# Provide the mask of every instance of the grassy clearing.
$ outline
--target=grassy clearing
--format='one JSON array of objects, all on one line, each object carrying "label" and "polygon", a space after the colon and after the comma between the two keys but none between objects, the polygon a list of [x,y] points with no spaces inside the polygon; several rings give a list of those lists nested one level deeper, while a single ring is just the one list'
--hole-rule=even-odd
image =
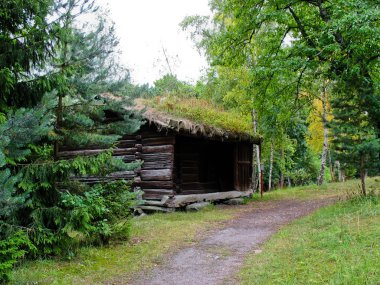
[{"label": "grassy clearing", "polygon": [[[136,272],[154,267],[162,262],[166,253],[174,251],[194,241],[197,234],[217,227],[238,213],[237,208],[233,207],[221,208],[211,207],[202,211],[186,213],[182,212],[170,214],[156,214],[133,220],[131,241],[100,248],[86,248],[81,250],[76,258],[70,261],[64,261],[55,259],[26,262],[13,272],[13,284],[104,284],[108,281],[116,280],[115,284],[128,281]],[[359,191],[358,181],[351,181],[344,183],[337,183],[325,185],[321,187],[311,186],[286,189],[265,193],[263,200],[256,196],[252,199],[253,203],[243,208],[258,207],[257,201],[267,202],[271,200],[325,198],[338,195],[349,196],[354,192]],[[242,280],[248,284],[256,284],[248,278],[254,277],[256,281],[256,273],[249,270],[253,267],[264,266],[263,259],[267,258],[270,266],[270,256],[276,260],[277,253],[269,252],[268,257],[265,250],[258,265],[252,264],[259,254],[248,260],[247,267],[243,270]],[[369,189],[379,188],[379,183],[372,179],[368,181]],[[304,229],[300,228],[295,237],[305,236],[303,232],[309,232],[308,228]],[[275,272],[276,268],[270,267],[266,268],[262,267],[264,271]],[[303,253],[308,253],[310,244],[304,244],[305,249]],[[283,242],[282,234],[276,236],[278,242]],[[292,244],[291,240],[285,245],[284,252]],[[360,219],[360,223],[364,223],[364,219]],[[257,284],[263,284],[268,283],[264,281]],[[320,224],[316,224],[317,230]],[[315,217],[313,221],[318,222]],[[301,251],[302,247],[296,250]]]},{"label": "grassy clearing", "polygon": [[103,284],[114,279],[126,281],[135,273],[140,270],[153,267],[160,263],[165,253],[171,252],[193,241],[196,234],[211,228],[217,227],[220,222],[230,219],[233,213],[232,209],[220,209],[212,207],[199,212],[191,213],[155,214],[133,220],[132,241],[107,247],[82,249],[73,261],[46,260],[27,262],[14,271],[13,278],[13,284]]},{"label": "grassy clearing", "polygon": [[[330,197],[339,196],[343,198],[347,198],[351,197],[356,196],[361,192],[360,187],[360,180],[350,180],[343,183],[334,183],[324,184],[320,186],[315,185],[311,185],[291,188],[288,188],[266,192],[262,198],[256,193],[252,199],[254,201],[266,201],[273,200],[294,199],[303,200],[319,198],[326,198]],[[370,178],[366,181],[369,192],[373,191],[379,188],[379,183],[378,181],[380,178]]]},{"label": "grassy clearing", "polygon": [[[380,191],[380,178],[368,179],[368,186],[376,194],[365,198],[352,197],[357,190],[357,181],[353,181],[347,184],[335,184],[336,190],[341,189],[349,199],[320,210],[310,216],[297,221],[279,231],[263,247],[262,253],[249,256],[240,274],[241,284],[380,284],[380,199],[378,195]],[[309,192],[300,190],[301,197],[307,197]],[[283,193],[279,194],[274,193],[272,198],[279,199]]]}]

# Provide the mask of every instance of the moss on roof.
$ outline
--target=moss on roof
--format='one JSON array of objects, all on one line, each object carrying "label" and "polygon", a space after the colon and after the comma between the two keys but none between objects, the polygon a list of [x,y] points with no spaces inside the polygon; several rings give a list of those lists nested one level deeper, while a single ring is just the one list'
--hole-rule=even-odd
[{"label": "moss on roof", "polygon": [[142,103],[158,111],[169,114],[180,119],[185,119],[193,121],[195,123],[221,129],[223,131],[235,134],[239,134],[257,139],[261,139],[259,135],[254,136],[252,129],[251,116],[242,114],[231,110],[225,110],[224,108],[204,99],[190,98],[180,98],[172,96],[166,97],[156,97],[149,100],[144,100]]}]

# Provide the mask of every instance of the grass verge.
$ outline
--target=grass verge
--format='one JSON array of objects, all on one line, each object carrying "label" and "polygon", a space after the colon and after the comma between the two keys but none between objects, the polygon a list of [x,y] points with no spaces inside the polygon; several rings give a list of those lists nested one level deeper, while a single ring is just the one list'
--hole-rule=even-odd
[{"label": "grass verge", "polygon": [[131,241],[101,248],[85,248],[81,250],[76,258],[70,261],[63,261],[55,259],[49,260],[42,260],[27,262],[13,272],[13,284],[104,284],[115,279],[119,282],[125,282],[138,271],[154,267],[161,262],[164,254],[169,253],[193,241],[197,233],[217,227],[219,223],[232,217],[233,209],[221,209],[210,207],[199,212],[189,213],[180,212],[169,214],[156,214],[134,219],[132,227],[132,237]]},{"label": "grass verge", "polygon": [[[115,284],[126,283],[139,271],[155,267],[162,262],[166,254],[177,250],[194,241],[197,234],[220,226],[223,222],[231,219],[239,212],[236,207],[210,207],[199,212],[160,214],[151,215],[133,220],[131,241],[117,244],[108,247],[86,248],[80,250],[76,258],[67,262],[57,259],[46,260],[28,261],[23,264],[13,272],[13,284],[105,284],[115,282]],[[344,195],[349,196],[358,191],[358,181],[350,181],[345,183],[336,183],[325,185],[320,187],[312,186],[299,187],[274,191],[265,194],[263,198],[253,197],[254,203],[244,208],[247,209],[252,206],[259,207],[256,201],[264,201],[287,199],[312,199],[327,198],[331,196]],[[247,261],[247,265],[242,274],[242,280],[248,284],[267,284],[261,282],[249,281],[252,275],[256,281],[255,273],[251,272],[253,261],[260,255],[256,255]],[[368,179],[368,189],[374,189],[380,185],[374,179]],[[300,229],[297,233],[300,237],[305,234]],[[260,258],[267,258],[265,250]],[[268,267],[263,269],[274,272],[273,268]],[[270,253],[271,257],[275,259],[276,253]],[[281,240],[281,235],[275,238]],[[304,229],[306,233],[310,229]],[[304,252],[308,252],[307,247]]]},{"label": "grass verge", "polygon": [[[349,199],[319,210],[312,215],[296,221],[278,232],[267,242],[263,246],[261,253],[249,255],[239,275],[241,284],[380,284],[380,199],[378,195],[380,190],[380,178],[368,179],[368,187],[376,193],[364,198],[355,196],[357,180],[346,184],[336,184],[335,188],[341,188]],[[272,198],[279,199],[283,194],[276,193]],[[301,196],[307,197],[307,191],[297,190],[302,192]]]}]

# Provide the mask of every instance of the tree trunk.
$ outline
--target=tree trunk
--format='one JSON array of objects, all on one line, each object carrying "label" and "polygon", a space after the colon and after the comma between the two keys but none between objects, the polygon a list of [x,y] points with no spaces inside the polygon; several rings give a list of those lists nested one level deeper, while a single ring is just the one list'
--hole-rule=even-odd
[{"label": "tree trunk", "polygon": [[338,181],[341,182],[343,181],[342,172],[340,168],[340,163],[339,161],[335,161],[334,164],[334,172],[336,172],[338,176]]},{"label": "tree trunk", "polygon": [[271,142],[270,157],[269,173],[268,190],[269,191],[271,190],[272,180],[273,164],[274,149],[274,145],[273,141]]},{"label": "tree trunk", "polygon": [[327,87],[323,86],[322,90],[322,107],[323,105],[322,120],[323,124],[324,136],[323,147],[321,157],[321,164],[319,174],[317,181],[317,185],[319,185],[323,184],[324,180],[324,174],[327,157],[328,147],[328,139],[327,118],[327,103],[326,92],[326,88]]},{"label": "tree trunk", "polygon": [[[261,177],[260,160],[260,149],[259,145],[254,145],[253,148],[253,158],[252,177],[252,181],[253,189],[254,193],[257,189],[261,189],[261,182],[260,175]],[[252,110],[252,121],[253,131],[255,135],[257,132],[257,121],[256,114],[255,110]]]},{"label": "tree trunk", "polygon": [[330,150],[328,150],[329,164],[331,178],[332,182],[335,182],[336,181],[335,176],[335,172],[332,161],[331,154]]},{"label": "tree trunk", "polygon": [[[63,119],[63,99],[62,94],[59,94],[58,97],[58,103],[56,111],[56,126],[55,128],[58,134],[60,131],[60,129],[62,125]],[[59,142],[57,139],[54,143],[54,153],[55,159],[58,159],[59,155]]]},{"label": "tree trunk", "polygon": [[[281,169],[280,176],[280,187],[281,189],[284,188],[284,169]],[[284,147],[282,145],[281,152],[281,158],[283,165],[284,163],[284,155],[285,155],[284,151]]]},{"label": "tree trunk", "polygon": [[289,188],[292,187],[291,181],[290,177],[286,178],[288,179],[288,186]]},{"label": "tree trunk", "polygon": [[366,189],[365,180],[367,172],[365,168],[364,161],[364,156],[362,156],[361,159],[360,171],[361,185],[362,195],[365,196],[366,196]]}]

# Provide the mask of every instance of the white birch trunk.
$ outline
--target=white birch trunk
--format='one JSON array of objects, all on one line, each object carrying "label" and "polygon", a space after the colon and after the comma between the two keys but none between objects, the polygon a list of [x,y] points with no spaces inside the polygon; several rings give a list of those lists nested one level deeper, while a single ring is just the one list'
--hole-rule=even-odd
[{"label": "white birch trunk", "polygon": [[319,185],[323,184],[324,180],[324,174],[327,157],[328,147],[328,138],[327,117],[327,103],[326,92],[326,88],[327,87],[323,86],[322,95],[322,108],[323,106],[322,117],[324,136],[323,147],[321,157],[321,164],[319,174],[317,181],[318,186]]},{"label": "white birch trunk", "polygon": [[269,173],[268,186],[268,191],[270,191],[272,187],[271,188],[272,184],[272,180],[273,164],[274,149],[274,145],[273,141],[271,142],[270,157]]},{"label": "white birch trunk", "polygon": [[[259,189],[260,191],[261,187],[261,181],[260,177],[261,173],[260,164],[260,150],[259,145],[254,145],[253,148],[253,161],[252,176],[252,180],[253,190]],[[252,110],[252,117],[253,131],[255,135],[257,132],[257,121],[256,114],[255,110]],[[256,170],[255,168],[257,168],[257,172]]]}]

